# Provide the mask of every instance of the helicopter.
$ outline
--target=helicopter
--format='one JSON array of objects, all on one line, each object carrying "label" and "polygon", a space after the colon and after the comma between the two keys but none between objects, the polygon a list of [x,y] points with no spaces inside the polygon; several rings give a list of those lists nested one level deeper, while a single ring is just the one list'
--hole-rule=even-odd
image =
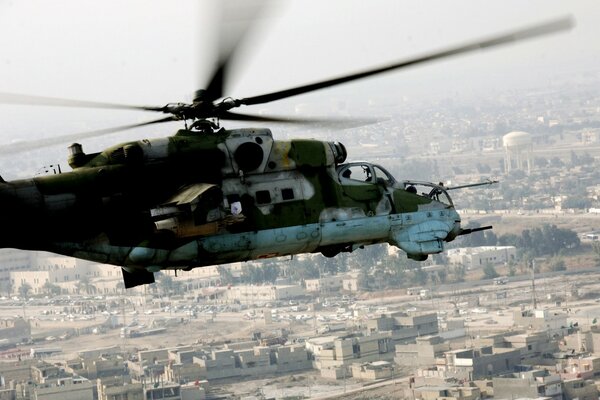
[{"label": "helicopter", "polygon": [[[121,267],[125,288],[154,283],[154,273],[163,270],[187,270],[205,266],[307,253],[321,253],[329,258],[380,242],[400,247],[412,260],[424,261],[429,255],[443,252],[445,244],[460,236],[491,228],[462,229],[461,219],[449,194],[451,190],[495,183],[485,182],[447,188],[441,183],[398,180],[381,165],[368,162],[347,162],[348,152],[342,143],[308,139],[276,140],[268,128],[224,129],[220,121],[297,122],[289,119],[238,113],[233,109],[267,103],[431,61],[530,38],[570,28],[573,24],[570,18],[561,19],[521,29],[357,73],[251,97],[233,98],[224,96],[225,77],[234,50],[229,51],[219,62],[206,88],[196,91],[192,103],[172,103],[162,106],[136,106],[4,93],[0,93],[1,103],[140,110],[161,113],[166,116],[151,121],[91,132],[95,135],[180,120],[186,125],[172,136],[121,143],[96,153],[86,153],[79,142],[69,146],[68,162],[71,171],[11,181],[0,178],[0,224],[4,229],[0,247],[46,251]],[[61,141],[78,140],[81,136],[72,135],[7,146],[11,152],[37,148]]]}]

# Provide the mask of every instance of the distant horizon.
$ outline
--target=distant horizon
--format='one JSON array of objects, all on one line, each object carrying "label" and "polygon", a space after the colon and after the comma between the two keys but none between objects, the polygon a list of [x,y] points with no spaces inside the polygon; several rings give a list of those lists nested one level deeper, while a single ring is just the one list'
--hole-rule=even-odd
[{"label": "distant horizon", "polygon": [[[428,0],[417,5],[406,1],[376,0],[367,4],[358,0],[319,2],[315,0],[292,0],[272,4],[238,55],[227,94],[238,97],[250,96],[363,70],[427,52],[572,14],[577,24],[573,30],[495,49],[491,49],[411,68],[260,106],[241,108],[240,112],[258,112],[268,110],[294,110],[296,105],[322,101],[364,102],[384,98],[391,104],[437,101],[444,98],[466,98],[510,90],[525,90],[564,83],[574,71],[582,76],[599,70],[600,4],[592,0],[569,2],[536,0],[525,4],[517,0],[488,2],[466,0],[449,4],[442,0]],[[141,105],[162,105],[168,102],[188,101],[206,76],[216,55],[215,43],[220,31],[228,27],[214,26],[219,3],[185,0],[168,5],[158,0],[136,0],[123,4],[112,1],[85,4],[72,0],[48,3],[42,0],[0,1],[0,73],[4,78],[0,91],[37,95]],[[61,135],[154,119],[154,113],[5,105],[0,104],[0,117],[4,127],[0,132],[0,144],[52,135]],[[171,124],[108,136],[107,143],[120,142],[123,138],[163,132],[166,137],[182,125]],[[371,117],[372,108],[364,115],[358,106],[355,117]]]}]

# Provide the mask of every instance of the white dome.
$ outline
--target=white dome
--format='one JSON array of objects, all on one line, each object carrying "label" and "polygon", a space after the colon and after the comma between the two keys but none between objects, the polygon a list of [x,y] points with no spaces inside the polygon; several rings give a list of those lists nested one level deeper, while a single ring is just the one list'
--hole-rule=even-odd
[{"label": "white dome", "polygon": [[532,143],[532,139],[531,134],[526,132],[520,131],[513,131],[503,136],[503,147],[517,147],[531,145]]}]

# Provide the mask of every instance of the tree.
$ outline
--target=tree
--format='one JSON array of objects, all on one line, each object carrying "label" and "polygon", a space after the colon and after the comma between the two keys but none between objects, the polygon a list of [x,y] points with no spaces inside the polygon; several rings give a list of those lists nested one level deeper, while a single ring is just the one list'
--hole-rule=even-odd
[{"label": "tree", "polygon": [[550,165],[555,168],[560,168],[564,167],[564,164],[561,159],[555,156],[556,157],[551,158],[550,161]]},{"label": "tree", "polygon": [[229,285],[234,283],[234,279],[233,275],[230,270],[226,267],[220,264],[217,268],[218,274],[219,272],[220,280],[222,285]]},{"label": "tree", "polygon": [[466,275],[466,268],[464,265],[460,264],[455,266],[450,270],[453,276],[454,283],[455,282],[463,282]]},{"label": "tree", "polygon": [[123,281],[119,281],[115,286],[115,288],[119,293],[123,293],[126,289]]},{"label": "tree", "polygon": [[9,279],[2,282],[0,282],[0,290],[5,293],[6,293],[6,296],[10,296],[11,292],[12,294],[12,289],[13,285],[11,280]]},{"label": "tree", "polygon": [[511,277],[516,275],[516,266],[515,262],[511,260],[508,265],[508,268],[509,276],[511,276]]},{"label": "tree", "polygon": [[274,283],[280,275],[280,269],[278,265],[272,262],[266,262],[261,265],[257,266],[251,265],[244,269],[240,277],[240,281],[247,284],[255,284]]},{"label": "tree", "polygon": [[57,295],[61,294],[61,290],[60,286],[54,284],[49,281],[46,281],[43,286],[42,288],[46,294],[51,295]]},{"label": "tree", "polygon": [[489,230],[484,232],[486,245],[489,246],[496,246],[498,243],[498,238],[496,234],[491,230]]},{"label": "tree", "polygon": [[554,272],[567,270],[566,269],[565,261],[560,257],[553,257],[550,261],[550,270]]},{"label": "tree", "polygon": [[403,262],[397,259],[393,259],[389,264],[388,274],[388,280],[389,286],[397,287],[406,284],[406,263]]},{"label": "tree", "polygon": [[448,275],[446,270],[444,268],[443,270],[439,270],[437,273],[438,281],[442,284],[446,283]]},{"label": "tree", "polygon": [[493,279],[499,276],[495,268],[491,263],[488,263],[484,266],[483,271],[485,280],[486,279]]},{"label": "tree", "polygon": [[428,279],[428,275],[421,267],[421,266],[416,267],[418,268],[413,269],[411,279],[412,282],[417,285],[424,285],[426,284]]},{"label": "tree", "polygon": [[163,272],[162,271],[158,277],[157,276],[157,280],[159,283],[159,287],[165,295],[167,295],[171,293],[173,289],[173,278],[168,274]]},{"label": "tree", "polygon": [[79,293],[91,294],[96,292],[96,287],[92,284],[91,283],[89,277],[85,275],[80,278],[79,282],[77,282],[76,286]]},{"label": "tree", "polygon": [[385,260],[387,257],[387,247],[382,244],[377,244],[373,245],[366,246],[351,253],[350,258],[356,263],[357,263],[360,269],[366,268],[365,269],[369,270],[379,262]]},{"label": "tree", "polygon": [[597,241],[592,244],[592,248],[595,256],[596,262],[599,266],[600,264],[600,242]]},{"label": "tree", "polygon": [[526,229],[522,231],[520,236],[511,234],[500,236],[497,241],[499,245],[515,245],[523,254],[528,253],[530,257],[553,256],[564,250],[575,249],[580,246],[580,241],[576,232],[568,229],[557,228],[555,225],[545,224],[540,228]]},{"label": "tree", "polygon": [[543,168],[547,167],[549,163],[547,159],[543,157],[535,157],[534,160],[534,165],[539,168]]},{"label": "tree", "polygon": [[498,245],[503,246],[517,246],[518,241],[519,239],[518,235],[514,234],[506,234],[500,236],[497,241]]},{"label": "tree", "polygon": [[22,283],[18,290],[20,297],[24,298],[28,298],[29,293],[32,289],[31,285],[29,283],[25,282],[23,283]]},{"label": "tree", "polygon": [[288,276],[294,281],[298,282],[302,282],[307,279],[318,278],[319,274],[319,269],[312,260],[312,258],[308,256],[304,257],[299,257],[294,259],[292,264],[288,269]]},{"label": "tree", "polygon": [[279,277],[280,275],[280,268],[277,264],[273,263],[269,263],[263,266],[263,282],[266,283],[270,283],[274,284]]},{"label": "tree", "polygon": [[319,269],[322,274],[327,274],[334,275],[338,273],[339,269],[338,259],[339,255],[335,257],[326,257],[320,254],[313,255],[313,260],[318,266],[319,264]]},{"label": "tree", "polygon": [[591,207],[592,203],[590,199],[585,196],[579,195],[573,195],[568,197],[562,202],[561,207],[567,209],[586,209]]}]

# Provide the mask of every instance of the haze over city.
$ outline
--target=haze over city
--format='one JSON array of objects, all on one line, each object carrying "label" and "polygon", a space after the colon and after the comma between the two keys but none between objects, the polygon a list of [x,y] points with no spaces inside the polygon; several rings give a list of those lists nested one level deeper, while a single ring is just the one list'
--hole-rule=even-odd
[{"label": "haze over city", "polygon": [[[569,2],[485,2],[467,1],[449,4],[443,1],[419,3],[379,1],[368,5],[360,2],[330,2],[323,4],[316,2],[277,2],[265,11],[258,27],[251,32],[239,55],[228,93],[234,96],[253,95],[360,70],[508,30],[571,14],[578,24],[572,31],[492,50],[454,58],[290,99],[267,108],[281,108],[318,99],[339,99],[350,102],[385,94],[398,103],[406,99],[464,96],[493,90],[552,84],[557,77],[595,69],[600,51],[597,41],[599,6],[593,1]],[[224,27],[215,26],[219,12],[215,4],[187,1],[167,5],[163,2],[87,3],[67,1],[49,3],[41,1],[7,2],[0,3],[1,40],[0,72],[5,79],[1,91],[88,100],[157,105],[190,99],[194,91],[204,85],[214,61],[216,38]],[[88,127],[101,128],[102,124],[138,122],[153,117],[137,112],[14,106],[3,106],[0,110],[6,128],[1,134],[5,142],[52,135],[78,132]],[[163,127],[163,135],[176,128],[177,124]],[[153,128],[135,134],[156,134]],[[371,117],[377,110],[370,110],[363,116]]]}]

